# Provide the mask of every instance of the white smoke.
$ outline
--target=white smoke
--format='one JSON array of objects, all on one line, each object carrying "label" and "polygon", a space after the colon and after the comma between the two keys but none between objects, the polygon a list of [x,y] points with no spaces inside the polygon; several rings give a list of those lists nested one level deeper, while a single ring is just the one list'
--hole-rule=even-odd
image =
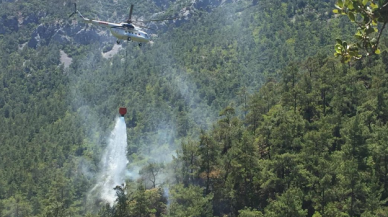
[{"label": "white smoke", "polygon": [[127,154],[127,141],[126,124],[123,117],[119,117],[116,121],[115,127],[110,136],[108,145],[104,151],[101,161],[101,170],[96,184],[92,191],[98,191],[98,194],[101,200],[108,202],[112,205],[116,198],[115,190],[113,188],[124,183],[127,174],[126,167],[128,163]]}]

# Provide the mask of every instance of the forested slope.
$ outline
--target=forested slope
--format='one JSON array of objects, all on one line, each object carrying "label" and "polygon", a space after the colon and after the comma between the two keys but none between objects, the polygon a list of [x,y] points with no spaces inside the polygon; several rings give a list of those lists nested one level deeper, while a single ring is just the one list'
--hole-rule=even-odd
[{"label": "forested slope", "polygon": [[[383,36],[381,46],[382,54],[344,65],[332,56],[335,38],[350,39],[355,28],[346,17],[336,17],[331,13],[335,1],[296,1],[265,0],[227,2],[216,7],[193,10],[189,20],[161,25],[153,38],[154,43],[139,48],[136,44],[124,44],[118,54],[108,59],[102,57],[102,52],[115,38],[92,38],[82,45],[73,40],[63,43],[52,38],[41,38],[40,46],[30,47],[26,44],[39,26],[72,26],[66,19],[67,12],[54,9],[65,4],[71,12],[69,1],[24,1],[0,3],[0,139],[0,216],[7,216],[172,216],[362,216],[386,216],[387,180],[387,83],[388,55],[386,51],[387,39]],[[87,195],[96,180],[101,154],[120,105],[128,108],[127,122],[129,171],[140,166],[141,181],[129,179],[124,187],[117,187],[117,204],[112,207]],[[126,17],[126,8],[120,7],[124,2],[104,2],[99,5],[93,2],[79,4],[85,15],[116,21]],[[170,11],[191,5],[183,1],[170,3],[145,1],[136,5],[136,12],[148,17],[162,9]],[[72,57],[72,64],[66,69],[60,62],[60,49]],[[36,18],[17,25],[9,24],[19,20],[21,14],[26,17],[36,14]],[[158,183],[160,188],[153,188],[149,181]],[[100,32],[99,28],[91,28],[89,32]],[[151,177],[158,170],[159,175]]]}]

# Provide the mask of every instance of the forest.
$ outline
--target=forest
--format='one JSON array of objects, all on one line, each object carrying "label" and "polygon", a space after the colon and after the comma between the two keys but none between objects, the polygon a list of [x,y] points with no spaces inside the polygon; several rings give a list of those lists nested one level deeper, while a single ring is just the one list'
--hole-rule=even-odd
[{"label": "forest", "polygon": [[[59,217],[76,216],[99,217],[212,217],[311,216],[315,217],[360,216],[388,216],[388,42],[386,27],[388,10],[387,0],[256,0],[210,1],[162,0],[135,1],[135,13],[148,17],[162,10],[174,16],[183,8],[190,8],[191,13],[188,19],[160,24],[157,30],[150,30],[153,42],[140,47],[135,43],[123,43],[113,57],[106,57],[116,40],[107,30],[67,19],[73,8],[69,0],[0,0],[0,217]],[[91,191],[98,181],[102,157],[120,107],[126,107],[128,111],[125,117],[127,140],[128,178],[120,185],[110,187],[116,192],[115,201],[112,205]],[[125,20],[129,2],[123,0],[102,2],[93,0],[77,4],[84,16],[113,21]],[[74,34],[82,28],[95,37],[77,39]],[[66,67],[61,60],[64,52],[72,61]],[[50,32],[65,32],[63,38],[52,37]],[[364,42],[356,48],[357,40]],[[374,10],[357,10],[364,7]]]}]

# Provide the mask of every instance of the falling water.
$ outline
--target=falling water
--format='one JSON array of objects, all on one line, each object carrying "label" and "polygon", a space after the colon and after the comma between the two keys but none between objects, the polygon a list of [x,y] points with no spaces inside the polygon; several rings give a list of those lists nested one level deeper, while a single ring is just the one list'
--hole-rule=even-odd
[{"label": "falling water", "polygon": [[99,181],[93,189],[100,191],[100,198],[108,202],[112,205],[115,200],[115,191],[113,188],[124,183],[126,172],[126,168],[128,161],[126,156],[127,150],[127,142],[126,125],[123,117],[119,117],[116,121],[115,127],[110,136],[108,145],[105,150],[103,156],[101,160],[101,171]]}]

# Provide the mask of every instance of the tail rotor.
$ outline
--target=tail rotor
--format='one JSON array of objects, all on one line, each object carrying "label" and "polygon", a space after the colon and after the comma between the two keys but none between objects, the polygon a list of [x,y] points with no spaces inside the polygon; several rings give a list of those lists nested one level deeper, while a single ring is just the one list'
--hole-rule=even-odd
[{"label": "tail rotor", "polygon": [[69,15],[69,18],[73,16],[78,13],[76,3],[74,3],[74,5],[75,9],[73,13]]}]

